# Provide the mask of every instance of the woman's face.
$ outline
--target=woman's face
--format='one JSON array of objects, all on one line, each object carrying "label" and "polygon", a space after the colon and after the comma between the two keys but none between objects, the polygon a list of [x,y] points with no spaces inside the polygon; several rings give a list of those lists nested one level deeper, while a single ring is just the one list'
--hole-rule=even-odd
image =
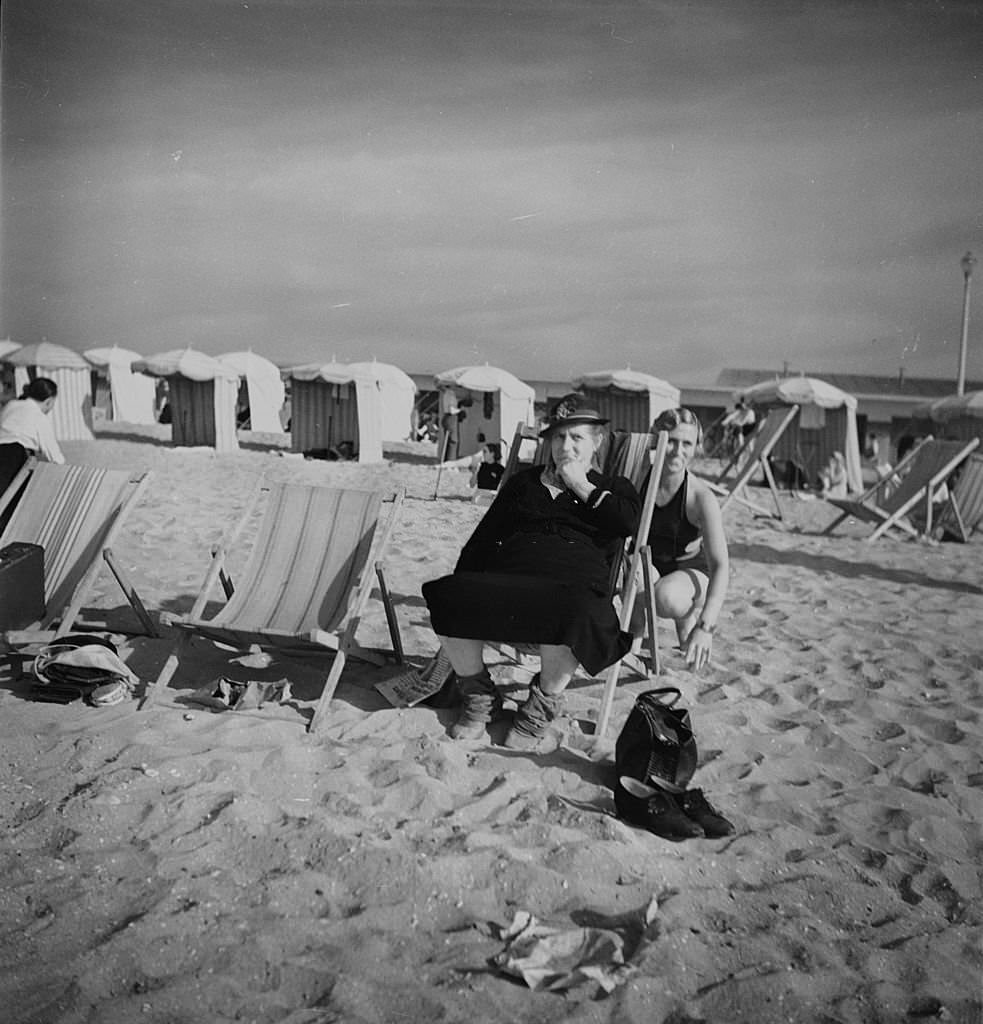
[{"label": "woman's face", "polygon": [[691,423],[680,423],[668,434],[668,444],[666,452],[665,468],[667,472],[675,474],[683,472],[689,465],[697,451],[699,434],[697,426]]},{"label": "woman's face", "polygon": [[589,468],[592,463],[594,455],[600,445],[601,434],[588,424],[575,424],[556,428],[550,435],[551,452],[554,463],[558,466],[565,462],[578,462]]}]

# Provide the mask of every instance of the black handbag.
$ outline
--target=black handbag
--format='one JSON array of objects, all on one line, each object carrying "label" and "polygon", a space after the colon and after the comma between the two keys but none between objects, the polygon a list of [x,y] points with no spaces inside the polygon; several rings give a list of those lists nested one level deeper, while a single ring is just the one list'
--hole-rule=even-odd
[{"label": "black handbag", "polygon": [[650,786],[657,786],[675,793],[681,793],[686,789],[697,767],[698,753],[688,710],[676,706],[682,695],[677,687],[667,687],[647,691],[639,695],[616,741],[615,750],[615,763],[618,777],[628,776]]}]

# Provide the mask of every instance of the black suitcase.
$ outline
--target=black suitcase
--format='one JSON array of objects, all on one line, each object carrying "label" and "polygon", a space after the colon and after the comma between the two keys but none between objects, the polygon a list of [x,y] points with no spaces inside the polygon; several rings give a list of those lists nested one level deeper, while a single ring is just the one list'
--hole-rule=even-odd
[{"label": "black suitcase", "polygon": [[45,613],[44,586],[44,552],[41,546],[23,542],[14,542],[0,550],[0,631],[22,629],[42,619]]}]

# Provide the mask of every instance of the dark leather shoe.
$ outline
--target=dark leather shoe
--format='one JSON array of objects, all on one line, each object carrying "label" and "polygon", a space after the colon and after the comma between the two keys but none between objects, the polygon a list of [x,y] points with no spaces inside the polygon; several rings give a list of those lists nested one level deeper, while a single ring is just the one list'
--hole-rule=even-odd
[{"label": "dark leather shoe", "polygon": [[720,838],[735,834],[736,829],[734,825],[719,813],[706,799],[701,789],[692,789],[677,797],[678,804],[682,811],[692,820],[699,824],[708,838]]},{"label": "dark leather shoe", "polygon": [[647,830],[660,837],[674,840],[705,837],[704,828],[695,820],[683,813],[674,796],[666,791],[648,786],[628,776],[622,776],[615,788],[615,804],[619,818],[628,823]]}]

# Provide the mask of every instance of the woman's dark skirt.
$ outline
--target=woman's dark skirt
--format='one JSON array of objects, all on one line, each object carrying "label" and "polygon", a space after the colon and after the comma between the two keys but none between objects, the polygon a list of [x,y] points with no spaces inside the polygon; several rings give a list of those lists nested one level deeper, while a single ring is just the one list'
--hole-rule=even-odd
[{"label": "woman's dark skirt", "polygon": [[567,645],[583,667],[592,677],[621,658],[630,649],[631,635],[621,630],[610,597],[582,584],[560,582],[539,576],[493,573],[459,572],[425,583],[422,592],[429,609],[433,628],[438,635],[500,642]]}]

